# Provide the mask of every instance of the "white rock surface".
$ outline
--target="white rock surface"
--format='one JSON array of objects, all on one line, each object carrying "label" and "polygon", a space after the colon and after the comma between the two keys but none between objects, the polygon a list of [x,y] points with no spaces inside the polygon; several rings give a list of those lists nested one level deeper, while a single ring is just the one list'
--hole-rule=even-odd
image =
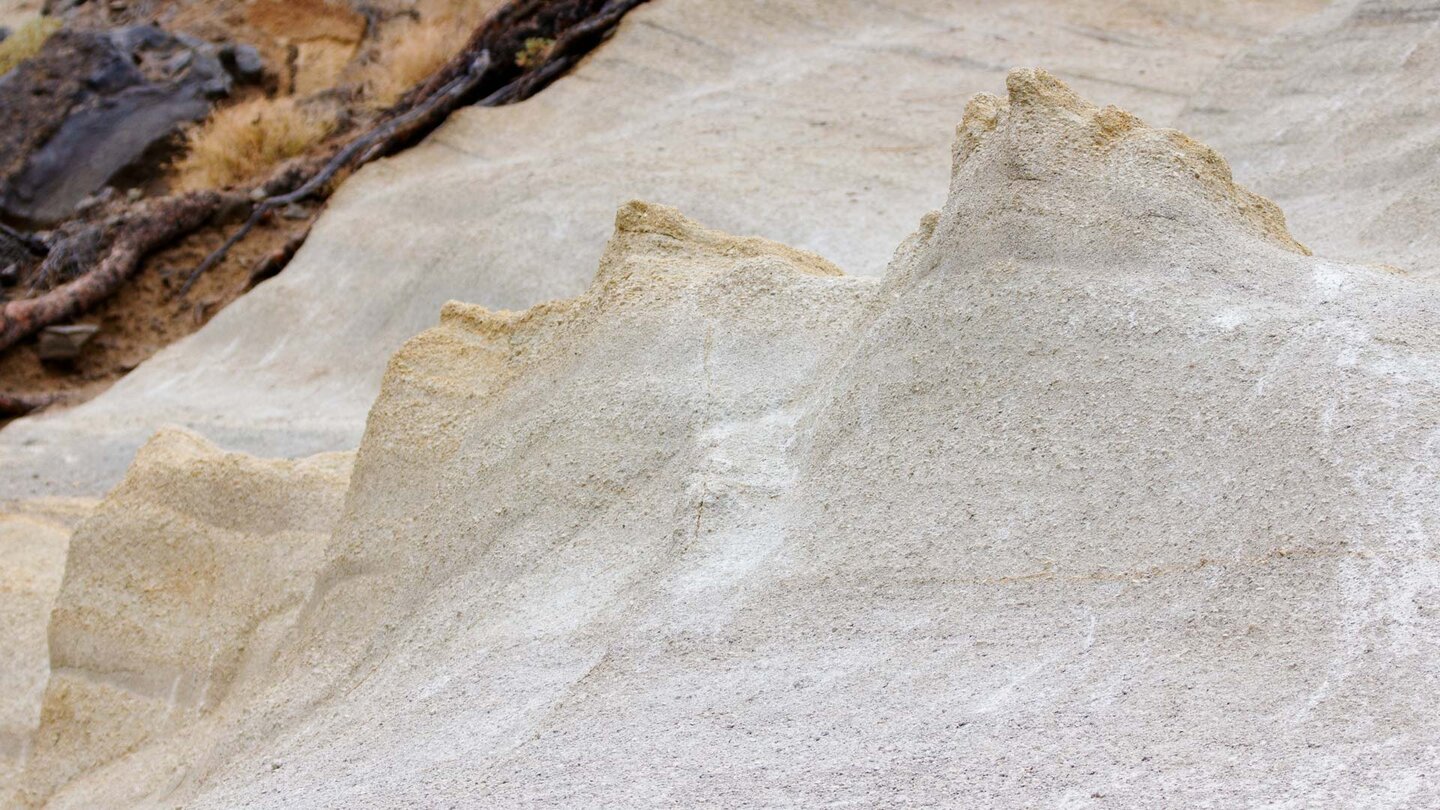
[{"label": "white rock surface", "polygon": [[346,183],[287,272],[228,308],[201,332],[159,354],[98,399],[69,412],[17,422],[0,433],[0,493],[98,495],[115,483],[143,441],[165,424],[187,425],[224,446],[274,456],[354,448],[389,354],[453,297],[495,307],[524,307],[586,288],[616,206],[634,196],[678,206],[713,227],[774,238],[822,254],[855,275],[877,276],[894,246],[926,211],[940,204],[950,130],[966,100],[1018,64],[1044,64],[1082,90],[1162,123],[1171,121],[1225,56],[1321,7],[1320,0],[1194,4],[1188,0],[975,2],[786,0],[768,3],[656,0],[629,14],[615,38],[571,75],[525,105],[463,111],[419,148],[367,169]]},{"label": "white rock surface", "polygon": [[[80,772],[54,796],[54,807],[129,804],[199,807],[604,806],[1435,806],[1440,717],[1429,709],[1440,675],[1436,494],[1440,464],[1440,290],[1404,276],[1306,255],[1271,204],[1233,184],[1223,159],[1185,136],[1085,102],[1045,72],[1015,71],[1006,98],[976,97],[956,136],[949,201],[902,244],[883,279],[846,278],[813,254],[706,230],[659,206],[627,204],[588,292],[514,314],[459,304],[393,356],[315,585],[271,654],[259,656],[216,704],[103,767]],[[184,536],[156,528],[129,537],[138,584]],[[205,504],[232,485],[222,476],[186,485]],[[180,614],[147,632],[183,639],[191,630]],[[90,592],[65,589],[56,616]]]},{"label": "white rock surface", "polygon": [[1231,156],[1238,176],[1285,208],[1297,236],[1323,254],[1356,262],[1385,264],[1429,280],[1440,278],[1440,62],[1440,5],[1426,0],[1348,0],[1280,35],[1260,42],[1236,55],[1205,84],[1180,119],[1181,127]]},{"label": "white rock surface", "polygon": [[49,675],[47,633],[49,616],[64,569],[66,547],[70,532],[64,525],[40,516],[0,512],[0,654],[0,732],[0,797],[8,796],[10,787],[28,757],[33,732],[39,724],[41,695]]}]

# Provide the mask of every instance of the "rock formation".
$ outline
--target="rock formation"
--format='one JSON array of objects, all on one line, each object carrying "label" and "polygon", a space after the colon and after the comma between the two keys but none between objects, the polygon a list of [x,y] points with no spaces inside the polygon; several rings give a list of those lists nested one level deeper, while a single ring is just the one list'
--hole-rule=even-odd
[{"label": "rock formation", "polygon": [[[882,279],[850,278],[810,253],[704,229],[663,205],[626,204],[588,292],[514,313],[455,303],[391,359],[340,508],[343,461],[265,462],[218,453],[187,434],[162,434],[77,536],[52,626],[53,674],[25,796],[55,805],[292,806],[986,805],[1153,806],[1290,804],[1431,805],[1440,799],[1427,775],[1440,726],[1428,706],[1439,675],[1435,511],[1439,301],[1433,288],[1381,270],[1315,258],[1289,235],[1278,208],[1234,183],[1225,161],[1207,147],[1113,107],[1094,107],[1042,70],[1011,72],[1006,97],[975,97],[955,134],[949,199],[900,246]],[[302,556],[279,574],[277,553]],[[96,565],[122,551],[124,567]]]},{"label": "rock formation", "polygon": [[1356,262],[1383,263],[1424,278],[1440,275],[1440,237],[1435,226],[1440,212],[1440,146],[1433,134],[1440,101],[1440,6],[1407,0],[1353,0],[1336,4],[1325,13],[1241,51],[1210,80],[1181,116],[1181,125],[1236,158],[1237,168],[1253,186],[1279,201],[1294,221],[1297,233],[1324,254]]},{"label": "rock formation", "polygon": [[1172,122],[1225,57],[1317,9],[1320,0],[1220,4],[1198,13],[1184,0],[1118,4],[1110,2],[939,3],[917,0],[877,4],[800,0],[720,6],[706,0],[656,0],[627,15],[615,37],[539,97],[503,109],[465,109],[420,147],[366,169],[343,185],[290,267],[215,317],[199,334],[155,356],[100,398],[73,410],[18,422],[0,432],[0,492],[97,496],[115,484],[139,446],[163,424],[183,424],[228,447],[264,455],[297,456],[356,447],[388,357],[451,297],[512,310],[583,292],[593,274],[616,207],[632,197],[673,205],[715,228],[765,236],[821,254],[856,276],[878,276],[892,251],[922,214],[941,203],[952,127],[970,94],[999,84],[1013,64],[1043,64],[1084,91],[1160,123]]},{"label": "rock formation", "polygon": [[69,531],[63,524],[43,516],[0,512],[0,634],[0,647],[5,651],[0,660],[0,797],[4,795],[28,757],[33,732],[38,725],[40,700],[49,672],[46,634],[50,613],[64,568]]},{"label": "rock formation", "polygon": [[[50,678],[44,692],[40,726],[30,739],[28,764],[20,788],[20,805],[39,804],[65,783],[209,712],[225,698],[230,685],[251,669],[266,662],[312,587],[349,478],[350,455],[332,454],[299,462],[267,461],[220,451],[192,433],[161,431],[141,452],[123,483],[103,501],[74,536],[49,631]],[[115,791],[105,805],[124,795]]]},{"label": "rock formation", "polygon": [[158,152],[183,124],[205,117],[213,100],[230,92],[232,82],[215,47],[192,39],[174,37],[154,27],[138,26],[106,32],[62,31],[49,39],[40,53],[0,80],[0,115],[24,125],[6,127],[0,138],[0,213],[9,218],[47,226],[72,215],[76,205],[143,159],[160,160]]}]

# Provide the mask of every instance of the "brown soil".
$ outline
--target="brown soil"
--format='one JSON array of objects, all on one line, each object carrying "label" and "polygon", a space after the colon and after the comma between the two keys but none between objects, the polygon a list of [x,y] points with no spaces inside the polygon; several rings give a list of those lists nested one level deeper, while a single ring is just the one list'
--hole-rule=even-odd
[{"label": "brown soil", "polygon": [[66,14],[71,28],[108,28],[137,24],[154,24],[173,32],[182,32],[213,43],[232,42],[251,45],[259,50],[274,88],[287,92],[299,85],[315,90],[330,88],[326,81],[334,81],[372,31],[367,14],[377,22],[390,19],[403,12],[388,3],[366,4],[325,0],[147,0],[127,3],[83,3]]},{"label": "brown soil", "polygon": [[63,394],[64,400],[52,408],[80,402],[97,395],[163,347],[199,329],[222,308],[248,290],[254,265],[283,245],[293,235],[304,229],[307,221],[290,219],[276,215],[235,246],[221,263],[202,276],[184,300],[176,294],[190,272],[236,228],[235,224],[209,226],[148,259],[140,271],[114,296],[74,322],[100,325],[100,330],[73,363],[46,363],[39,360],[33,339],[0,355],[0,390],[13,394]]}]

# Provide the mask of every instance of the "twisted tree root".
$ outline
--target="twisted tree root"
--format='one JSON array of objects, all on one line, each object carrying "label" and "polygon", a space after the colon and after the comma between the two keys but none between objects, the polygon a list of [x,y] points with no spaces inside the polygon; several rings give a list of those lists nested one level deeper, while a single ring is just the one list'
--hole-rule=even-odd
[{"label": "twisted tree root", "polygon": [[200,191],[158,200],[120,223],[104,257],[88,272],[37,297],[10,301],[0,307],[0,352],[51,324],[73,317],[109,297],[139,268],[141,260],[151,252],[201,227],[215,214],[225,197],[215,191]]}]

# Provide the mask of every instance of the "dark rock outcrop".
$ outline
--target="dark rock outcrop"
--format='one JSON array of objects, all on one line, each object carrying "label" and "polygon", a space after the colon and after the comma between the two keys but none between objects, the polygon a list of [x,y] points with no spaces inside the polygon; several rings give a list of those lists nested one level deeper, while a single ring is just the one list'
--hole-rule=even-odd
[{"label": "dark rock outcrop", "polygon": [[0,118],[17,124],[0,129],[0,216],[18,222],[47,226],[68,217],[82,199],[112,182],[122,180],[124,173],[162,157],[164,148],[182,124],[204,118],[214,100],[230,93],[232,80],[215,46],[145,25],[104,32],[62,31],[53,36],[38,55],[0,80]]}]

